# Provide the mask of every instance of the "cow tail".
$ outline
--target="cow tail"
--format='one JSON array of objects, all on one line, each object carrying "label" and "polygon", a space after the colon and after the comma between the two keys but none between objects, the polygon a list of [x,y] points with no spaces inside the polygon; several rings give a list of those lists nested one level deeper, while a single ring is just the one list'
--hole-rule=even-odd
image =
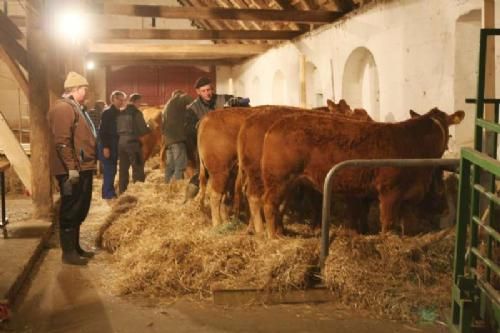
[{"label": "cow tail", "polygon": [[239,216],[240,211],[241,207],[241,202],[243,183],[242,185],[243,177],[242,170],[240,164],[241,166],[240,162],[238,165],[238,169],[237,176],[235,181],[234,194],[234,199],[233,208],[234,214],[235,216]]},{"label": "cow tail", "polygon": [[204,206],[206,189],[207,185],[207,179],[206,168],[201,157],[202,156],[199,156],[200,168],[199,176],[200,192],[200,206],[202,207]]}]

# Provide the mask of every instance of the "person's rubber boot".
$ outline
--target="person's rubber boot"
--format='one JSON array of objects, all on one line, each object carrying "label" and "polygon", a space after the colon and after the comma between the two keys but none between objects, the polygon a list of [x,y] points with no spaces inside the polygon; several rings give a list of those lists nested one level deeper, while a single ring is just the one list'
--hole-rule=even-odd
[{"label": "person's rubber boot", "polygon": [[186,188],[185,197],[183,203],[185,203],[189,200],[193,199],[197,194],[199,190],[199,187],[189,182]]},{"label": "person's rubber boot", "polygon": [[87,258],[93,258],[95,255],[95,253],[90,251],[86,251],[81,248],[80,243],[80,227],[82,226],[78,226],[75,233],[76,235],[76,239],[75,246],[76,250],[80,257]]},{"label": "person's rubber boot", "polygon": [[81,258],[76,250],[75,246],[76,240],[76,228],[68,228],[66,229],[60,229],[60,237],[62,252],[62,262],[66,264],[73,265],[82,266],[87,264],[87,259]]}]

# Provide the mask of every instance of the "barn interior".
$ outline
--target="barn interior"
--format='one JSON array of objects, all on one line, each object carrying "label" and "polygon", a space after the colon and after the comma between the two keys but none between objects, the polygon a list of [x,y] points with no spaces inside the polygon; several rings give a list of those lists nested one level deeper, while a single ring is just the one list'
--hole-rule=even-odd
[{"label": "barn interior", "polygon": [[[306,331],[375,332],[494,332],[500,328],[499,262],[500,170],[499,153],[500,50],[499,46],[500,6],[496,0],[150,0],[1,0],[0,15],[0,185],[2,192],[2,213],[0,247],[0,331],[158,331],[255,332]],[[448,114],[463,109],[466,118],[450,128],[446,151],[439,158],[454,161],[444,174],[446,211],[434,215],[422,208],[406,207],[401,221],[389,235],[381,232],[379,202],[373,201],[369,209],[369,233],[349,228],[350,205],[334,198],[327,245],[323,246],[325,231],[314,227],[314,212],[321,214],[321,207],[305,212],[305,205],[284,215],[285,234],[277,239],[246,232],[249,213],[229,217],[222,225],[213,226],[209,183],[206,202],[197,197],[184,204],[184,193],[194,169],[188,169],[186,179],[166,185],[160,118],[173,92],[179,88],[195,99],[199,95],[194,85],[199,77],[209,77],[217,93],[249,98],[251,107],[269,105],[311,109],[344,99],[352,109],[363,108],[375,123],[397,124],[410,118],[409,109],[424,114],[436,106]],[[90,212],[82,228],[82,243],[97,253],[85,268],[62,265],[58,223],[59,187],[51,174],[48,148],[52,143],[46,115],[64,91],[63,84],[70,70],[82,74],[88,81],[87,110],[94,110],[97,100],[111,105],[110,94],[116,90],[143,95],[140,108],[149,127],[158,135],[152,140],[145,167],[147,181],[131,184],[126,192],[113,201],[101,199],[102,173],[95,174]],[[231,194],[225,201],[230,211]],[[325,246],[330,254],[324,259]]]}]

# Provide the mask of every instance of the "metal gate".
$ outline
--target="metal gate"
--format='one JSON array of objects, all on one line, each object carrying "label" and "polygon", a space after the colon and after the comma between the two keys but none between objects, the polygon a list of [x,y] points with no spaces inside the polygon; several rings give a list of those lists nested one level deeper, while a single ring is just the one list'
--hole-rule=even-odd
[{"label": "metal gate", "polygon": [[[461,149],[460,181],[459,190],[452,296],[452,314],[450,326],[452,331],[461,333],[474,332],[475,327],[487,328],[489,332],[500,332],[500,214],[495,214],[496,209],[500,208],[500,198],[496,189],[496,183],[500,178],[500,162],[497,155],[500,128],[499,119],[500,99],[485,98],[486,52],[488,36],[500,36],[500,29],[481,29],[480,41],[479,70],[477,92],[477,99],[466,101],[476,103],[475,134],[474,149],[466,148]],[[494,117],[493,121],[486,120],[484,111],[485,105],[494,105]]]}]

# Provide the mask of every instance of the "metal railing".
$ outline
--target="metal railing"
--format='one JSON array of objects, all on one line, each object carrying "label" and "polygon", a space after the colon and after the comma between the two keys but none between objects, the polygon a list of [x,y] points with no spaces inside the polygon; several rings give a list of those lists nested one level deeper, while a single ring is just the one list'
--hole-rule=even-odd
[{"label": "metal railing", "polygon": [[333,182],[335,175],[341,170],[346,168],[361,167],[417,167],[448,167],[457,168],[460,161],[459,159],[360,159],[358,160],[348,160],[337,164],[332,168],[330,170],[325,178],[323,196],[322,215],[320,265],[321,272],[323,272],[326,259],[329,253],[330,240],[329,236],[331,205],[331,201]]}]

